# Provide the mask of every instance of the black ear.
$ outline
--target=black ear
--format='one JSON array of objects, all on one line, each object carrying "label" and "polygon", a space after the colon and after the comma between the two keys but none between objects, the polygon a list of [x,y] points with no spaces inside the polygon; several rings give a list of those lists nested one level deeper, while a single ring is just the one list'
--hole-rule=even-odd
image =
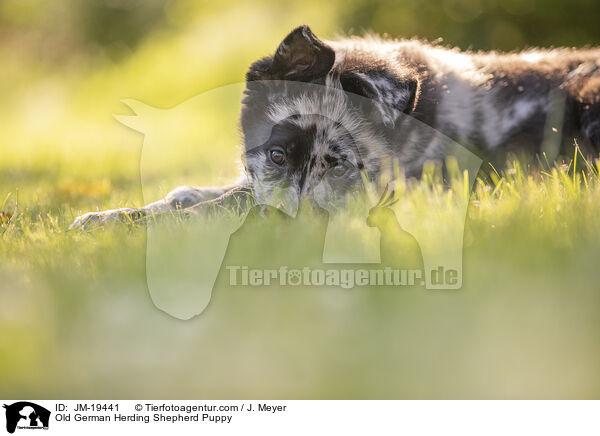
[{"label": "black ear", "polygon": [[308,26],[304,25],[293,30],[280,44],[272,58],[266,58],[255,63],[251,66],[247,76],[248,80],[281,79],[303,81],[309,81],[326,75],[331,69],[335,60],[335,51],[316,37]]},{"label": "black ear", "polygon": [[419,89],[419,83],[416,75],[406,74],[402,76],[384,68],[367,71],[351,71],[343,72],[340,78],[342,87],[345,91],[365,97],[372,101],[372,106],[376,107],[384,124],[389,127],[393,127],[395,122],[402,113],[408,114],[413,111],[418,93]]}]

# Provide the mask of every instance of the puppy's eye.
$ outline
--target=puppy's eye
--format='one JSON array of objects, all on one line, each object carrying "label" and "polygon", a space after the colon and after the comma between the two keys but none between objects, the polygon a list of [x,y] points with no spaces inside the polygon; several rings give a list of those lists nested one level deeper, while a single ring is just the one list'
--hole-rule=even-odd
[{"label": "puppy's eye", "polygon": [[336,178],[340,178],[344,176],[348,171],[348,167],[342,163],[338,163],[333,167],[331,168],[330,173],[332,177]]},{"label": "puppy's eye", "polygon": [[282,150],[278,148],[274,148],[269,151],[269,154],[271,161],[277,165],[281,166],[285,164],[285,154]]}]

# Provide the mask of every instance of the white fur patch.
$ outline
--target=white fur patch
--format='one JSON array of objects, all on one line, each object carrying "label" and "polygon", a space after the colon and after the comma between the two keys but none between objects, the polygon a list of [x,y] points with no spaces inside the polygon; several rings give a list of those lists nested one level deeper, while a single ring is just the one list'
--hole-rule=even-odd
[{"label": "white fur patch", "polygon": [[[293,116],[297,117],[293,122],[301,128],[306,129],[316,124],[317,132],[323,132],[325,138],[330,140],[335,139],[337,133],[332,125],[336,123],[342,126],[352,137],[361,153],[360,157],[366,167],[369,162],[386,158],[388,148],[384,140],[377,134],[366,120],[362,119],[359,114],[352,110],[343,90],[324,88],[321,93],[312,92],[293,98],[283,98],[272,104],[267,114],[271,122],[277,124]],[[323,126],[319,125],[319,121],[315,122],[314,114],[324,117]]]},{"label": "white fur patch", "polygon": [[520,126],[537,112],[546,108],[547,102],[546,98],[529,99],[523,98],[502,111],[498,111],[497,104],[493,98],[484,99],[482,104],[483,122],[482,133],[489,148],[493,148],[499,145],[507,139],[507,135],[509,134]]}]

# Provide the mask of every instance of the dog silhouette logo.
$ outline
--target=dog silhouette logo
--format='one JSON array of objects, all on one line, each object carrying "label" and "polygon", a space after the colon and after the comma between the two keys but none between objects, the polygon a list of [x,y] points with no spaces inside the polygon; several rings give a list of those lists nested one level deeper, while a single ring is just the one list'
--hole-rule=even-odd
[{"label": "dog silhouette logo", "polygon": [[51,412],[45,408],[32,402],[21,401],[8,405],[2,405],[6,410],[6,429],[10,434],[14,433],[16,429],[48,429]]},{"label": "dog silhouette logo", "polygon": [[[463,244],[465,223],[472,189],[483,160],[469,149],[409,115],[398,114],[397,122],[388,127],[381,117],[381,103],[358,95],[319,85],[288,81],[263,83],[265,92],[277,85],[287,93],[304,97],[270,111],[265,107],[267,118],[247,124],[243,161],[264,149],[265,144],[284,134],[290,121],[314,127],[319,134],[315,144],[330,143],[333,135],[349,147],[346,172],[343,178],[336,176],[337,166],[313,171],[305,191],[294,184],[298,178],[288,176],[282,181],[251,177],[253,202],[259,211],[278,211],[295,221],[303,198],[328,215],[320,259],[322,265],[383,265],[403,269],[422,270],[425,289],[458,289],[462,288]],[[122,100],[134,114],[114,116],[120,123],[144,135],[140,163],[142,193],[146,203],[157,200],[157,193],[163,191],[162,179],[171,180],[171,173],[199,175],[206,171],[208,157],[220,156],[215,150],[221,142],[240,140],[225,132],[239,132],[239,96],[243,94],[244,82],[210,90],[168,109],[159,109],[131,99]],[[230,237],[245,226],[248,210],[233,211],[223,207],[221,214],[209,213],[200,220],[162,220],[159,215],[179,217],[179,211],[170,208],[147,219],[146,280],[151,299],[157,308],[178,319],[187,320],[203,312],[211,300],[212,292],[229,250]],[[443,169],[448,178],[444,185],[452,188],[423,199],[418,208],[405,199],[412,177],[397,159],[398,151],[407,143],[413,144],[419,139],[444,152]],[[436,159],[422,162],[422,179],[434,180]],[[238,260],[244,266],[257,258],[255,249]],[[442,213],[449,203],[454,207],[452,216]],[[443,271],[452,274],[451,280],[438,280]],[[254,241],[249,247],[266,247],[264,241]],[[366,164],[375,169],[370,176],[364,168]],[[289,233],[288,242],[303,232]],[[299,254],[287,263],[294,264],[301,258]],[[168,207],[167,201],[158,201]]]}]

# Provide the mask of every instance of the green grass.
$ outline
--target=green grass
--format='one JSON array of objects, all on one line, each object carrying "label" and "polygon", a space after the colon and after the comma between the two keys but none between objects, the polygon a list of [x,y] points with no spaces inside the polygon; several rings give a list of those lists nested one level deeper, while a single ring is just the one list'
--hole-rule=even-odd
[{"label": "green grass", "polygon": [[[3,397],[259,397],[546,398],[552,397],[597,398],[600,391],[598,336],[600,324],[597,260],[600,253],[600,182],[597,163],[587,166],[581,162],[583,172],[573,172],[572,166],[528,171],[516,163],[487,182],[477,180],[471,200],[465,232],[463,289],[456,291],[432,291],[421,288],[392,289],[364,288],[243,288],[227,286],[225,274],[220,277],[207,310],[192,321],[179,321],[154,308],[145,284],[145,232],[142,226],[123,225],[92,232],[65,232],[73,213],[98,207],[138,205],[141,199],[139,182],[116,164],[111,179],[92,171],[82,181],[68,185],[66,176],[39,168],[35,162],[25,170],[27,183],[20,189],[7,189],[7,177],[3,178],[3,211],[13,216],[0,227],[0,356]],[[396,213],[400,221],[421,216],[457,192],[445,189],[427,177],[403,191]],[[447,201],[443,214],[453,215],[452,201]],[[266,229],[262,238],[276,244]],[[292,247],[295,239],[288,235],[287,244]],[[264,254],[277,247],[262,247]],[[68,195],[58,195],[69,187]]]},{"label": "green grass", "polygon": [[[227,286],[225,274],[218,279],[210,306],[190,322],[175,319],[154,307],[146,285],[146,232],[142,226],[122,225],[89,233],[65,231],[76,215],[87,211],[145,204],[182,184],[228,183],[236,176],[239,138],[234,124],[239,110],[239,93],[215,102],[212,114],[188,99],[213,88],[241,81],[249,63],[271,52],[284,34],[299,23],[310,23],[318,36],[333,37],[345,5],[325,2],[273,4],[265,1],[219,7],[197,2],[170,12],[177,29],[163,28],[145,38],[135,51],[119,60],[74,57],[52,65],[0,43],[0,53],[8,66],[0,72],[2,88],[0,162],[0,365],[0,396],[7,398],[348,398],[598,398],[600,394],[600,301],[598,263],[600,256],[600,182],[597,163],[574,162],[569,166],[530,168],[509,162],[507,170],[475,184],[464,229],[463,288],[456,291],[433,291],[420,288],[244,288]],[[189,103],[211,122],[180,132],[192,147],[170,148],[169,156],[111,118],[113,113],[132,114],[120,102],[131,97],[161,109]],[[425,222],[435,210],[440,221],[461,219],[457,201],[465,190],[458,175],[451,190],[444,190],[430,173],[422,181],[401,189],[396,214],[402,226]],[[253,261],[282,247],[301,248],[319,233],[257,231],[253,236],[266,243],[250,248],[241,244],[241,252],[253,252]],[[447,237],[434,226],[428,232],[442,248]],[[218,29],[232,29],[225,37]]]}]

